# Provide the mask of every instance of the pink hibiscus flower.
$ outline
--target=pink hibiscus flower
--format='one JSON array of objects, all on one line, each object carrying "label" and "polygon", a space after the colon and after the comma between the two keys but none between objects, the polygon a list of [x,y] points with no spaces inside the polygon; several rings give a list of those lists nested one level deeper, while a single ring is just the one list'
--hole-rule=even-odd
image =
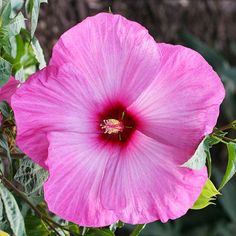
[{"label": "pink hibiscus flower", "polygon": [[134,224],[151,222],[159,219],[163,222],[183,216],[197,199],[207,179],[207,171],[205,167],[199,171],[181,167],[193,154],[203,137],[211,132],[216,123],[220,105],[224,97],[224,89],[218,76],[203,58],[196,52],[185,47],[166,44],[157,44],[143,27],[118,15],[102,13],[88,18],[62,35],[54,48],[50,66],[33,75],[14,95],[12,104],[15,114],[18,131],[17,142],[21,149],[40,165],[48,169],[50,175],[44,186],[45,197],[50,210],[63,218],[84,226],[103,226],[111,224],[118,220]]},{"label": "pink hibiscus flower", "polygon": [[[5,101],[10,105],[11,105],[11,98],[12,96],[15,92],[19,84],[19,81],[15,80],[14,77],[11,76],[9,80],[6,84],[1,87],[0,88],[0,102]],[[2,122],[2,115],[0,111],[0,126]]]}]

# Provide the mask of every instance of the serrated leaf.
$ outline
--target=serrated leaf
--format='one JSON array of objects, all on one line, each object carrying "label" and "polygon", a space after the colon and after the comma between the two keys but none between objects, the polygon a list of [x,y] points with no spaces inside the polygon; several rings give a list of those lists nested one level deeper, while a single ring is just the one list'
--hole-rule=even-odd
[{"label": "serrated leaf", "polygon": [[46,170],[45,170],[35,163],[31,161],[28,157],[26,157],[20,161],[20,165],[14,177],[15,180],[21,184],[24,188],[25,193],[29,195],[41,189],[44,182],[47,178],[48,174]]},{"label": "serrated leaf", "polygon": [[7,31],[6,27],[0,27],[0,50],[1,50],[4,52],[0,55],[6,54],[4,53],[8,54],[11,54],[11,48],[10,39],[8,35],[8,29]]},{"label": "serrated leaf", "polygon": [[205,184],[199,197],[191,209],[197,210],[202,209],[211,204],[213,204],[215,203],[211,201],[214,201],[216,196],[221,194],[216,188],[213,183],[212,183],[210,179],[207,179],[206,183]]},{"label": "serrated leaf", "polygon": [[10,20],[10,22],[7,26],[9,34],[9,36],[14,36],[20,33],[20,30],[25,27],[25,22],[24,22],[25,20],[23,15],[20,11],[17,16]]},{"label": "serrated leaf", "polygon": [[228,156],[228,161],[226,171],[224,175],[223,179],[220,185],[219,189],[222,189],[225,185],[233,176],[236,172],[236,144],[234,143],[229,143],[227,144]]},{"label": "serrated leaf", "polygon": [[26,236],[25,226],[24,224],[24,220],[22,216],[16,201],[14,197],[9,190],[5,188],[3,184],[0,184],[0,195],[3,202],[4,207],[6,212],[7,217],[14,235],[19,236]]},{"label": "serrated leaf", "polygon": [[11,74],[12,66],[9,62],[0,57],[0,86],[4,85],[9,79]]},{"label": "serrated leaf", "polygon": [[45,67],[46,65],[45,59],[44,56],[43,51],[39,43],[39,42],[35,36],[32,40],[31,44],[36,58],[39,63],[39,69],[41,69]]}]

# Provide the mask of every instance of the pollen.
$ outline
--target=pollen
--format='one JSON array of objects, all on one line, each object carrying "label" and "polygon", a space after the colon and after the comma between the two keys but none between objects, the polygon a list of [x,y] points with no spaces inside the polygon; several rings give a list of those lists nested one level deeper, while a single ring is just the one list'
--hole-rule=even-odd
[{"label": "pollen", "polygon": [[124,126],[122,122],[118,120],[114,119],[106,119],[108,120],[103,120],[103,122],[104,123],[100,124],[101,129],[104,130],[104,133],[111,134],[118,134],[118,133],[123,131],[124,130]]}]

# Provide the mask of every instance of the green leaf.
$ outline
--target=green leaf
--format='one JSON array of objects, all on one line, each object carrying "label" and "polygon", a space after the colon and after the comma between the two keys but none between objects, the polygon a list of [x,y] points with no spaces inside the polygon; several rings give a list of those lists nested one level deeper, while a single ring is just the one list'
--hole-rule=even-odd
[{"label": "green leaf", "polygon": [[117,228],[121,228],[125,225],[124,224],[122,221],[118,221],[115,223],[110,225],[109,227],[110,231],[115,232]]},{"label": "green leaf", "polygon": [[0,171],[3,172],[4,172],[4,166],[1,156],[0,157]]},{"label": "green leaf", "polygon": [[42,236],[46,236],[50,235],[47,229],[42,222],[39,217],[28,214],[26,217],[25,221],[26,233],[27,231],[27,236],[34,236],[38,235]]},{"label": "green leaf", "polygon": [[[211,159],[210,148],[214,145],[219,143],[220,141],[213,136],[209,135],[204,138],[197,148],[193,156],[186,162],[182,165],[182,167],[186,167],[194,170],[198,170],[202,169],[205,165],[207,160],[208,167],[209,171],[209,177],[211,173]],[[222,131],[218,130],[220,131],[217,131],[217,135],[224,137],[226,133]]]},{"label": "green leaf", "polygon": [[39,69],[41,69],[45,67],[46,65],[45,59],[44,56],[43,51],[39,43],[39,42],[35,36],[32,40],[31,44],[36,58],[39,63]]},{"label": "green leaf", "polygon": [[4,85],[9,79],[11,74],[12,66],[9,62],[0,57],[0,86]]},{"label": "green leaf", "polygon": [[115,236],[115,234],[108,229],[99,229],[93,228],[92,230],[91,228],[88,234],[84,234],[87,236]]},{"label": "green leaf", "polygon": [[4,154],[5,152],[7,156],[10,160],[10,153],[7,141],[5,137],[1,132],[0,134],[0,148],[2,148],[4,152]]},{"label": "green leaf", "polygon": [[25,28],[25,22],[24,22],[25,20],[23,15],[20,11],[17,16],[12,19],[11,20],[9,24],[7,26],[9,34],[9,36],[14,36],[20,33],[20,30],[23,28]]},{"label": "green leaf", "polygon": [[31,37],[33,38],[37,25],[39,13],[40,8],[40,4],[43,3],[47,3],[47,1],[45,0],[29,0],[28,2],[27,0],[26,8],[29,13],[31,13]]},{"label": "green leaf", "polygon": [[48,174],[46,170],[45,170],[35,163],[31,161],[28,157],[26,157],[21,160],[20,161],[20,165],[14,177],[15,180],[21,184],[24,188],[25,193],[29,195],[37,191],[41,190],[42,186],[44,182],[47,178]]},{"label": "green leaf", "polygon": [[202,209],[209,205],[214,204],[213,199],[214,201],[216,196],[221,194],[215,187],[213,183],[212,183],[210,179],[208,179],[205,184],[199,197],[191,209],[197,210]]},{"label": "green leaf", "polygon": [[[3,218],[4,210],[3,212],[4,208],[3,210],[3,204],[1,198],[0,199],[0,222],[4,221],[3,220]],[[0,157],[0,161],[1,163],[1,159]]]},{"label": "green leaf", "polygon": [[0,111],[5,118],[6,116],[6,118],[10,116],[11,114],[11,110],[9,106],[8,106],[6,102],[0,102]]},{"label": "green leaf", "polygon": [[236,144],[231,142],[227,144],[228,156],[228,161],[226,171],[224,175],[223,179],[220,185],[219,190],[223,188],[227,182],[231,179],[236,172]]},{"label": "green leaf", "polygon": [[76,234],[80,235],[80,230],[79,226],[73,223],[69,222],[68,225],[69,230]]},{"label": "green leaf", "polygon": [[1,55],[2,57],[6,55],[4,54],[9,54],[10,56],[11,52],[11,48],[10,39],[8,35],[8,29],[5,27],[0,27],[0,50],[2,51]]},{"label": "green leaf", "polygon": [[[232,222],[236,222],[236,203],[235,199],[236,193],[236,186],[234,182],[232,181],[231,181],[220,191],[222,191],[223,197],[219,198],[219,201],[222,206],[224,210],[224,212],[226,212],[228,216],[231,220]],[[213,174],[215,178],[218,185],[221,183],[223,176],[221,172],[216,168],[213,169]]]},{"label": "green leaf", "polygon": [[3,202],[7,217],[10,224],[11,228],[13,232],[16,236],[26,236],[25,226],[24,224],[24,220],[22,216],[16,201],[13,195],[5,188],[3,184],[0,184],[0,195]]},{"label": "green leaf", "polygon": [[18,69],[17,72],[15,74],[15,79],[21,82],[22,84],[25,80],[25,76],[24,69],[23,67],[20,67],[19,71]]},{"label": "green leaf", "polygon": [[13,10],[17,11],[21,9],[24,3],[24,0],[11,0],[11,6]]},{"label": "green leaf", "polygon": [[200,170],[201,169],[205,166],[206,162],[207,155],[206,151],[210,150],[206,144],[206,138],[202,140],[202,141],[199,145],[194,154],[189,160],[182,165],[181,166],[181,167],[185,167],[196,170]]},{"label": "green leaf", "polygon": [[145,227],[147,225],[143,224],[138,224],[135,228],[130,235],[131,236],[138,236]]},{"label": "green leaf", "polygon": [[2,2],[1,0],[0,9],[0,18],[2,22],[1,22],[0,26],[5,24],[5,23],[9,21],[11,12],[11,1],[9,0],[3,0]]}]

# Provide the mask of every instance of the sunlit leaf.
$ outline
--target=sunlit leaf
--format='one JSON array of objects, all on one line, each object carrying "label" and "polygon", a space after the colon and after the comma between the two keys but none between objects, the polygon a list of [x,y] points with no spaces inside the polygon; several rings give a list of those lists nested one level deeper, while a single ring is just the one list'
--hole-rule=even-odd
[{"label": "sunlit leaf", "polygon": [[0,134],[0,148],[2,148],[4,153],[10,158],[10,153],[6,137],[1,133]]},{"label": "sunlit leaf", "polygon": [[[220,142],[218,138],[217,140],[214,136],[208,136],[204,138],[197,148],[193,156],[186,162],[182,165],[182,167],[186,167],[191,169],[198,170],[202,169],[205,165],[207,160],[209,170],[210,170],[209,172],[211,172],[211,158],[210,149],[212,146]],[[227,133],[220,131],[218,135],[223,137]]]},{"label": "sunlit leaf", "polygon": [[208,179],[205,184],[199,197],[191,209],[197,210],[202,209],[209,205],[214,204],[215,197],[218,195],[220,195],[220,192],[219,192],[211,181],[212,180]]},{"label": "sunlit leaf", "polygon": [[9,234],[1,230],[0,231],[0,236],[11,236]]},{"label": "sunlit leaf", "polygon": [[206,162],[207,155],[206,150],[208,150],[208,147],[206,145],[206,141],[205,143],[206,138],[202,140],[202,141],[199,145],[194,154],[189,160],[182,165],[182,167],[186,167],[191,169],[198,170],[202,169],[205,166]]},{"label": "sunlit leaf", "polygon": [[24,221],[16,201],[14,197],[9,190],[5,188],[3,184],[0,184],[0,195],[3,202],[7,217],[8,220],[10,224],[12,230],[15,235],[20,236],[26,236]]},{"label": "sunlit leaf", "polygon": [[9,24],[7,26],[9,34],[9,36],[14,36],[20,33],[21,28],[24,28],[25,26],[25,22],[24,22],[25,20],[23,15],[20,11],[17,16],[12,19],[11,20]]},{"label": "sunlit leaf", "polygon": [[224,175],[223,179],[220,185],[219,189],[222,189],[225,185],[233,176],[236,172],[236,144],[234,143],[229,143],[227,144],[228,156],[228,161],[226,171]]},{"label": "sunlit leaf", "polygon": [[4,24],[9,21],[9,20],[11,13],[11,1],[9,0],[2,0],[1,3],[0,14],[1,24]]},{"label": "sunlit leaf", "polygon": [[24,3],[24,0],[11,0],[11,5],[12,9],[17,10],[21,9]]},{"label": "sunlit leaf", "polygon": [[45,67],[46,65],[45,59],[44,56],[43,51],[39,43],[39,42],[35,36],[32,40],[31,44],[36,58],[39,63],[39,69],[41,69]]},{"label": "sunlit leaf", "polygon": [[17,71],[15,74],[15,79],[20,81],[22,84],[25,80],[25,77],[24,68],[22,67],[18,70]]},{"label": "sunlit leaf", "polygon": [[122,221],[118,221],[110,225],[109,229],[111,230],[109,231],[115,232],[117,228],[121,228],[125,225],[124,224]]},{"label": "sunlit leaf", "polygon": [[31,194],[41,189],[44,182],[47,178],[48,174],[46,170],[45,170],[35,163],[31,161],[28,157],[26,157],[20,161],[20,165],[14,177],[14,179],[22,185],[26,194]]},{"label": "sunlit leaf", "polygon": [[27,0],[25,5],[26,11],[27,13],[31,15],[31,37],[33,38],[37,25],[39,13],[40,8],[40,4],[43,3],[47,3],[47,1],[45,0]]}]

